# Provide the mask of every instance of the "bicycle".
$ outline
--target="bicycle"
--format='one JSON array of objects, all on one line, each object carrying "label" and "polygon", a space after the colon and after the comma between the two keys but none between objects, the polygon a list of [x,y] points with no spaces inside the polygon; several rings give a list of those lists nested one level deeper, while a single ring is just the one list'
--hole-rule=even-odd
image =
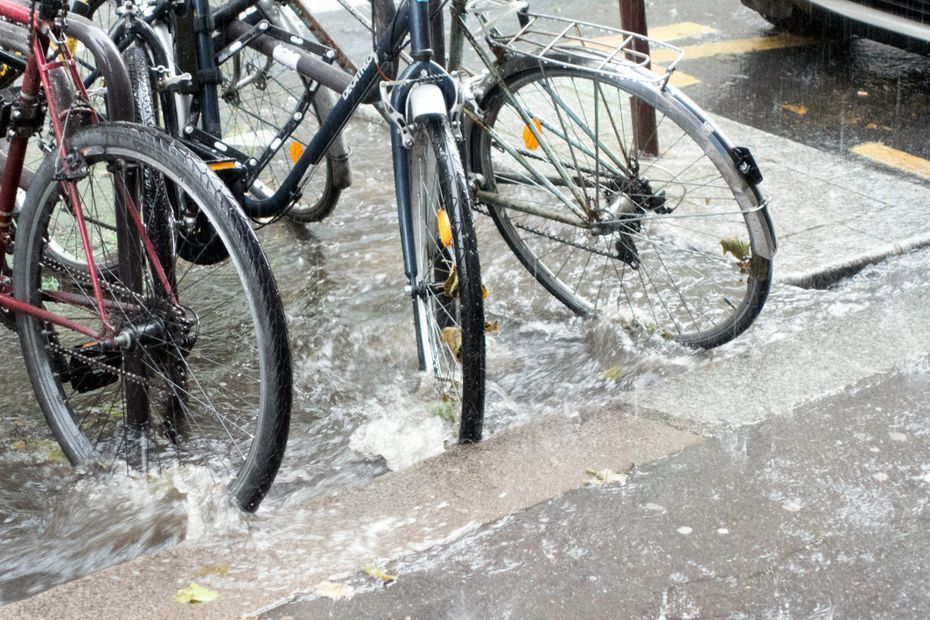
[{"label": "bicycle", "polygon": [[[28,375],[49,426],[71,464],[106,470],[164,470],[173,464],[198,465],[225,482],[232,501],[243,510],[255,511],[272,483],[285,451],[291,403],[291,367],[284,313],[270,269],[253,232],[228,190],[200,159],[165,134],[122,121],[104,122],[90,103],[65,39],[72,36],[93,51],[107,81],[110,117],[132,116],[130,79],[114,45],[86,20],[66,15],[62,1],[50,0],[26,4],[12,0],[0,0],[0,62],[21,81],[15,100],[2,102],[0,118],[10,140],[0,194],[0,315],[5,325],[18,333]],[[175,252],[177,229],[170,203],[195,203],[230,258],[221,265],[206,266],[180,259]],[[15,207],[28,140],[38,133],[48,155],[31,177],[21,211]],[[6,256],[13,249],[12,267]]]},{"label": "bicycle", "polygon": [[[522,0],[433,0],[432,31],[442,33],[442,9],[450,6],[449,70],[462,70],[477,76],[468,84],[475,102],[466,108],[465,151],[477,210],[488,215],[520,262],[548,292],[579,316],[600,314],[691,347],[712,348],[731,340],[750,326],[765,304],[772,277],[772,262],[777,246],[767,204],[758,188],[762,176],[748,148],[734,146],[706,113],[668,81],[683,53],[674,45],[615,28],[532,12]],[[377,37],[390,22],[393,6],[391,0],[372,0],[373,19],[369,21],[348,2],[338,1]],[[341,67],[351,72],[355,66],[316,19],[308,18],[305,27],[332,49]],[[649,46],[673,58],[663,73],[650,72]],[[462,68],[465,41],[481,63],[483,74]],[[650,130],[638,131],[639,115],[650,110],[658,117]],[[475,14],[481,32],[473,34],[465,20]]]},{"label": "bicycle", "polygon": [[[414,315],[419,369],[433,374],[441,409],[459,413],[459,440],[467,444],[481,439],[484,409],[484,296],[466,181],[453,132],[458,127],[461,104],[457,83],[432,58],[426,6],[421,2],[402,2],[391,30],[376,44],[366,66],[353,77],[332,66],[332,52],[272,24],[283,24],[281,16],[266,0],[237,0],[210,13],[207,0],[191,0],[178,6],[162,0],[141,13],[129,3],[110,33],[127,53],[135,46],[146,51],[139,60],[153,63],[154,75],[163,77],[158,90],[163,123],[210,161],[231,162],[226,178],[247,215],[280,217],[297,202],[306,185],[360,104],[380,97],[391,118],[392,153],[405,275]],[[236,107],[251,100],[244,89],[269,83],[265,68],[272,61],[289,69],[288,78],[298,85],[284,128],[278,130],[264,154],[256,158],[236,148],[222,130],[221,100]],[[292,142],[287,154],[295,159],[293,168],[271,193],[262,191],[269,186],[256,179],[283,147],[282,135],[291,135],[320,93],[321,84],[340,87],[340,95],[309,142]],[[176,72],[169,50],[189,49],[189,31],[198,57],[196,84]],[[395,80],[387,80],[380,67],[392,63],[409,36],[415,61]],[[218,72],[229,70],[220,95]],[[159,37],[176,36],[174,44],[163,46]],[[147,75],[144,65],[135,74]],[[242,21],[236,17],[251,10]]]}]

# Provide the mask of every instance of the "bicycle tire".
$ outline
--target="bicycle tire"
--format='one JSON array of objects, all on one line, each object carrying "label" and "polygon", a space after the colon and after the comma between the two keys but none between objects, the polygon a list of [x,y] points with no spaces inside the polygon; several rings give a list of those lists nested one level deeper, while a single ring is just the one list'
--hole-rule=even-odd
[{"label": "bicycle tire", "polygon": [[[637,76],[611,75],[585,69],[518,60],[503,70],[503,82],[490,85],[478,105],[482,113],[470,130],[471,165],[483,185],[477,195],[518,260],[550,294],[578,315],[592,315],[616,304],[622,322],[695,348],[712,348],[727,342],[749,327],[762,309],[771,283],[772,257],[759,254],[772,230],[750,224],[762,202],[757,189],[738,172],[733,161],[678,97]],[[631,106],[643,106],[656,110],[656,131],[639,139],[658,138],[659,151],[652,158],[644,154],[632,128]],[[505,206],[508,200],[515,206],[533,203],[550,209],[542,216]],[[574,215],[583,225],[556,221]]]},{"label": "bicycle tire", "polygon": [[[438,384],[440,411],[453,409],[459,420],[459,441],[464,444],[480,441],[483,432],[485,387],[485,326],[479,258],[465,177],[458,151],[447,120],[439,115],[418,119],[413,143],[408,154],[417,275],[414,315],[421,369],[431,371]],[[441,211],[448,217],[448,225],[444,224]]]},{"label": "bicycle tire", "polygon": [[[145,176],[146,203],[155,205],[170,204],[179,224],[176,228],[176,253],[187,261],[203,265],[212,265],[228,258],[228,252],[221,240],[216,236],[205,215],[185,201],[181,205],[171,199],[175,192],[169,192],[165,186],[171,182],[158,175],[152,175],[150,170],[146,169],[142,172]],[[141,47],[133,45],[123,51],[122,56],[128,70],[133,96],[137,122],[143,126],[155,129],[162,127],[159,114],[159,102],[152,84],[151,62],[146,51]]]},{"label": "bicycle tire", "polygon": [[[75,184],[95,258],[117,253],[119,280],[101,280],[101,291],[110,324],[133,344],[108,349],[74,329],[61,327],[22,312],[16,318],[26,368],[38,400],[55,437],[72,464],[90,463],[113,470],[129,466],[163,470],[179,462],[206,468],[212,477],[229,478],[227,488],[236,506],[254,512],[268,490],[281,463],[287,439],[291,402],[291,365],[284,312],[271,271],[254,234],[228,189],[189,151],[159,131],[123,123],[91,126],[75,134],[69,144],[83,155],[89,173],[62,185],[52,156],[37,170],[19,221],[14,260],[14,294],[20,301],[58,313],[95,330],[100,327],[100,314],[83,270],[76,272],[49,259],[44,252],[49,229],[75,229],[73,210],[60,197],[61,186]],[[174,256],[173,264],[160,266],[167,281],[176,282],[173,298],[158,275],[160,261],[145,249],[147,229],[127,225],[129,210],[115,207],[142,193],[129,177],[141,166],[171,178],[174,190],[184,192],[197,204],[228,248],[230,259],[214,266],[196,265]],[[169,218],[147,218],[149,225],[168,226]],[[110,192],[92,189],[108,180],[114,181]],[[74,252],[84,248],[75,232]]]}]

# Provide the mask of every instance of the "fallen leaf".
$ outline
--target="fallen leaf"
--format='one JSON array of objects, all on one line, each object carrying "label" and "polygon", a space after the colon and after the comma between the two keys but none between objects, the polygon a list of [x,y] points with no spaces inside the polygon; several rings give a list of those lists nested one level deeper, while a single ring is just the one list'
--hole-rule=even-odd
[{"label": "fallen leaf", "polygon": [[737,261],[742,261],[750,257],[750,243],[741,240],[734,236],[722,238],[720,242],[722,249],[722,254],[725,255],[729,252]]},{"label": "fallen leaf", "polygon": [[500,333],[500,325],[499,321],[485,321],[485,333],[497,334]]},{"label": "fallen leaf", "polygon": [[609,468],[598,470],[591,468],[585,470],[585,472],[590,478],[586,483],[593,486],[603,485],[616,482],[622,484],[626,482],[628,475],[624,473],[618,473]]},{"label": "fallen leaf", "polygon": [[615,381],[619,379],[622,374],[623,368],[622,364],[617,364],[605,370],[600,373],[599,379],[606,381]]},{"label": "fallen leaf", "polygon": [[203,603],[210,602],[218,598],[218,593],[191,581],[190,586],[178,590],[174,599],[180,603]]},{"label": "fallen leaf", "polygon": [[208,575],[214,575],[227,576],[230,568],[228,564],[208,564],[200,567],[194,574],[195,577],[202,577]]},{"label": "fallen leaf", "polygon": [[443,290],[446,297],[453,299],[458,296],[458,291],[459,285],[457,272],[457,268],[454,264],[444,285]]},{"label": "fallen leaf", "polygon": [[27,449],[26,442],[23,440],[18,440],[12,444],[12,448],[15,450],[19,451],[23,451]]},{"label": "fallen leaf", "polygon": [[785,110],[792,112],[801,116],[806,115],[808,111],[807,107],[803,105],[786,104],[787,103],[782,106]]},{"label": "fallen leaf", "polygon": [[461,330],[459,327],[452,326],[446,327],[441,330],[441,339],[449,348],[457,360],[461,360],[462,338]]},{"label": "fallen leaf", "polygon": [[380,566],[376,564],[371,564],[362,568],[362,571],[369,576],[379,580],[387,584],[396,580],[396,576],[389,574]]},{"label": "fallen leaf", "polygon": [[333,582],[327,580],[319,583],[314,588],[314,594],[321,597],[325,597],[333,600],[350,599],[354,594],[354,590],[351,585]]},{"label": "fallen leaf", "polygon": [[459,409],[456,404],[452,399],[446,399],[441,402],[431,407],[431,413],[440,418],[451,422],[455,422],[458,414]]}]

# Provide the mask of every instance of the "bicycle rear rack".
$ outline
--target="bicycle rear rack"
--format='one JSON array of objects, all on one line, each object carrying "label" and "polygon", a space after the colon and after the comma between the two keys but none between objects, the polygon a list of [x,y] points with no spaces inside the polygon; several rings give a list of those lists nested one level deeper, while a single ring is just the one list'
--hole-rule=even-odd
[{"label": "bicycle rear rack", "polygon": [[[478,17],[490,45],[511,55],[533,58],[541,62],[569,67],[578,67],[605,74],[616,74],[618,64],[638,70],[625,72],[625,76],[651,83],[666,83],[684,55],[684,50],[672,44],[639,34],[617,28],[550,15],[521,11],[514,20],[516,32],[502,32],[501,20],[494,19],[493,27],[478,11]],[[660,49],[670,60],[662,65],[664,72],[660,74],[652,71],[652,55],[640,49]]]}]

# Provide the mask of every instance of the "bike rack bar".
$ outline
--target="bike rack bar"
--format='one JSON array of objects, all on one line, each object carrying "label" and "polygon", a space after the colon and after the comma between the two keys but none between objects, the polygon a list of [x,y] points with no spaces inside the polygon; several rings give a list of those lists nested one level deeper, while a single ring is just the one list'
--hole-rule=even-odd
[{"label": "bike rack bar", "polygon": [[[638,149],[642,154],[654,157],[658,155],[658,143],[657,139],[655,109],[641,100],[635,99],[631,103],[633,108],[632,113],[635,138]],[[621,23],[621,29],[641,35],[648,36],[646,19],[645,0],[619,0]],[[631,46],[634,52],[649,56],[649,46],[648,41],[634,37]],[[646,68],[650,68],[647,63]]]}]

